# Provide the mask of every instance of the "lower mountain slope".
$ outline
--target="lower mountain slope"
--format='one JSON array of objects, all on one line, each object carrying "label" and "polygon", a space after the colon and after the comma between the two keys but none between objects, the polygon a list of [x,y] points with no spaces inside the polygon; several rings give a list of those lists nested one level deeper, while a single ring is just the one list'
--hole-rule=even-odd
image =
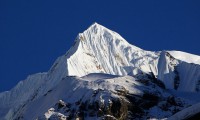
[{"label": "lower mountain slope", "polygon": [[183,99],[175,96],[167,90],[165,88],[164,84],[153,76],[145,74],[139,74],[136,76],[120,76],[98,73],[93,73],[95,74],[90,74],[83,77],[71,77],[69,76],[62,79],[59,84],[39,98],[35,100],[23,105],[10,119],[36,119],[40,120],[53,119],[72,120],[77,119],[98,119],[113,120],[117,119],[121,120],[136,119],[154,119],[152,118],[161,119],[168,118],[168,117],[190,105],[190,104]]}]

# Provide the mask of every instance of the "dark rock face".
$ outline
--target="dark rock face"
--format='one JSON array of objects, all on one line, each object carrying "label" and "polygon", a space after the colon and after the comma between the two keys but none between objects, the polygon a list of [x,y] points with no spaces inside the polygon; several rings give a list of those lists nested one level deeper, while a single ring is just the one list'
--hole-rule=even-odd
[{"label": "dark rock face", "polygon": [[174,80],[174,89],[177,90],[179,86],[180,82],[180,79],[179,74],[177,70],[177,67],[175,67],[175,72],[174,70],[175,75]]}]

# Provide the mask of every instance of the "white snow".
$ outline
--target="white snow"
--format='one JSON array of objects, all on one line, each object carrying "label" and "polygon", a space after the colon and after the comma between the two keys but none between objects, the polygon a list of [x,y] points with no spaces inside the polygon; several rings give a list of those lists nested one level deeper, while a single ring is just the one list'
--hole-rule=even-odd
[{"label": "white snow", "polygon": [[49,111],[44,114],[46,120],[47,119],[60,120],[66,120],[66,116],[60,113],[54,111],[56,110],[53,108],[51,108],[48,110]]},{"label": "white snow", "polygon": [[168,51],[171,55],[177,59],[184,61],[188,63],[191,63],[200,64],[200,56],[188,53],[180,51]]},{"label": "white snow", "polygon": [[0,119],[3,119],[7,113],[7,118],[11,120],[10,115],[12,116],[13,115],[13,111],[19,107],[21,105],[22,105],[28,101],[35,98],[37,96],[36,91],[41,88],[39,87],[44,84],[46,79],[46,73],[39,73],[37,74],[36,74],[28,76],[26,80],[22,81],[19,82],[11,91],[0,93]]}]

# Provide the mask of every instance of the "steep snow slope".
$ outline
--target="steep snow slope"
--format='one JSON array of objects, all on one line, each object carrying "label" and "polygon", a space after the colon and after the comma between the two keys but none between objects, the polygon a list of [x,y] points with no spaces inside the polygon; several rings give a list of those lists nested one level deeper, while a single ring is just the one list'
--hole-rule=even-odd
[{"label": "steep snow slope", "polygon": [[168,52],[164,51],[163,50],[160,54],[159,60],[158,63],[158,73],[157,78],[163,81],[165,84],[167,88],[174,89],[174,80],[176,76],[175,67],[176,65],[177,67],[178,61],[173,58]]},{"label": "steep snow slope", "polygon": [[9,91],[1,93],[0,94],[0,119],[4,119],[2,117],[6,116],[4,115],[6,114],[13,111],[13,110],[18,108],[21,105],[27,102],[35,97],[37,92],[40,88],[40,86],[44,84],[46,75],[46,73],[37,73],[39,74],[30,75],[26,80],[22,81],[19,82],[14,88]]},{"label": "steep snow slope", "polygon": [[[141,49],[135,46],[131,45],[118,34],[96,23],[92,24],[87,30],[82,33],[79,34],[76,40],[76,42],[74,48],[69,51],[66,55],[67,56],[68,75],[72,75],[83,76],[89,73],[104,73],[121,75],[125,75],[132,71],[134,66],[139,67],[141,67],[141,69],[147,72],[151,72],[150,67],[148,67],[149,62],[154,60],[154,58],[158,57],[152,52],[144,51]],[[76,50],[76,52],[73,51]],[[76,68],[78,67],[79,69]]]},{"label": "steep snow slope", "polygon": [[7,115],[8,118],[16,113],[24,105],[41,98],[45,94],[59,84],[61,80],[67,76],[77,76],[81,77],[91,73],[106,73],[111,75],[122,76],[128,75],[135,76],[142,73],[152,75],[162,81],[168,89],[174,89],[179,91],[196,92],[200,91],[200,73],[199,56],[194,55],[178,51],[161,51],[156,52],[146,51],[130,44],[122,37],[117,33],[110,30],[96,23],[95,23],[86,30],[78,35],[76,39],[74,44],[66,54],[58,58],[48,72],[46,73],[32,75],[25,80],[21,82],[14,88],[11,91],[0,93],[0,119],[2,119]]}]

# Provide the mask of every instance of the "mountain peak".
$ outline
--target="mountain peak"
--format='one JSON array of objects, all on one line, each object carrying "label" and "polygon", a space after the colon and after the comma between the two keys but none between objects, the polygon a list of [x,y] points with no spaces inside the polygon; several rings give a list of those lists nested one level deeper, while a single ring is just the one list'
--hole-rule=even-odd
[{"label": "mountain peak", "polygon": [[89,28],[98,27],[104,27],[102,25],[96,22],[95,22],[89,26]]},{"label": "mountain peak", "polygon": [[[96,73],[107,73],[117,75],[127,75],[130,70],[127,71],[123,66],[130,66],[130,61],[132,58],[132,53],[137,51],[141,51],[141,49],[128,43],[124,38],[117,33],[97,23],[93,23],[89,28],[82,33],[79,33],[78,37],[76,39],[76,43],[72,49],[70,49],[70,54],[68,54],[67,61],[68,71],[68,75],[83,76],[93,72]],[[78,71],[74,66],[79,66],[79,67]]]},{"label": "mountain peak", "polygon": [[94,22],[94,23],[89,26],[99,26],[100,24],[96,22]]},{"label": "mountain peak", "polygon": [[[121,43],[128,45],[132,45],[128,43],[121,35],[114,31],[109,29],[106,27],[102,25],[97,23],[98,22],[95,22],[87,28],[84,32],[80,33],[79,32],[78,39],[84,41],[96,41],[96,44],[102,43],[104,42],[103,41],[110,44],[112,43],[116,43],[117,46],[120,42]],[[141,48],[137,48],[139,47],[134,46],[137,50]],[[91,45],[92,42],[90,42]],[[102,42],[100,42],[101,40]],[[84,39],[86,40],[83,40]]]},{"label": "mountain peak", "polygon": [[89,26],[84,32],[96,33],[97,35],[97,32],[100,32],[100,30],[107,30],[108,32],[109,29],[101,25],[96,22],[95,22]]}]

